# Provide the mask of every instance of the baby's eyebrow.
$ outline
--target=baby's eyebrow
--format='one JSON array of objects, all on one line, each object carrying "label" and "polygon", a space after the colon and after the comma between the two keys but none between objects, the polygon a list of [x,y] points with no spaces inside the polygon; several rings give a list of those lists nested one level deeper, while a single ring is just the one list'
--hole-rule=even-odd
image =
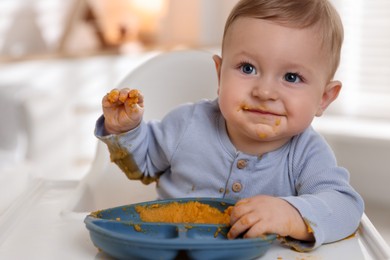
[{"label": "baby's eyebrow", "polygon": [[237,57],[245,57],[256,58],[256,54],[254,53],[249,52],[245,50],[242,50],[236,53],[234,53],[234,56]]},{"label": "baby's eyebrow", "polygon": [[310,74],[314,73],[312,68],[309,67],[305,65],[299,63],[291,62],[287,62],[285,66],[287,71],[292,72],[298,72],[304,74]]}]

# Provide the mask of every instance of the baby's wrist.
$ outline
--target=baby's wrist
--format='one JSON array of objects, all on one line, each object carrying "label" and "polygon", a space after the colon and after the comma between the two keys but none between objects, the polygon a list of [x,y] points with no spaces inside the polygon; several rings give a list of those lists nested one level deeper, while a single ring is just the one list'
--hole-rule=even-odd
[{"label": "baby's wrist", "polygon": [[295,221],[293,221],[294,225],[293,224],[294,227],[289,236],[290,236],[298,240],[307,241],[313,241],[315,240],[312,228],[310,226],[309,221],[303,218],[302,217],[298,212],[295,213],[299,214],[294,216],[295,217]]},{"label": "baby's wrist", "polygon": [[105,122],[104,125],[104,132],[107,134],[114,134],[116,135],[124,133],[129,131],[135,128],[135,127],[132,128],[128,126],[126,127],[116,126],[112,126],[109,124]]}]

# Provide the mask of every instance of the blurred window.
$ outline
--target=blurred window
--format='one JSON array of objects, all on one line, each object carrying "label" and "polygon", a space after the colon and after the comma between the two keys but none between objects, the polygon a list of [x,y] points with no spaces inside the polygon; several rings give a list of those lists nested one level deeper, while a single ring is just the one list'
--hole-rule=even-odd
[{"label": "blurred window", "polygon": [[35,18],[47,45],[51,49],[55,49],[59,39],[62,34],[64,25],[71,5],[74,1],[52,0],[0,0],[0,50],[3,45],[5,36],[11,28],[10,27],[14,20],[15,16],[25,8],[30,7],[32,11],[29,16],[24,18],[26,22],[31,22],[31,19]]},{"label": "blurred window", "polygon": [[390,73],[390,1],[386,0],[331,0],[339,11],[345,28],[345,39],[342,54],[340,67],[336,77],[342,81],[344,86],[339,99],[336,101],[338,108],[338,112],[354,116],[366,116],[390,119],[390,106],[388,105],[390,96],[390,83],[387,77]]}]

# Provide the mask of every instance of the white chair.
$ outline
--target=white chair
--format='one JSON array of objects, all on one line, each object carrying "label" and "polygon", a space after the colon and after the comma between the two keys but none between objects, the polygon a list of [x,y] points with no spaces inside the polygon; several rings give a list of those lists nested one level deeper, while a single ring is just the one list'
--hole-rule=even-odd
[{"label": "white chair", "polygon": [[215,68],[211,53],[204,51],[189,50],[185,51],[176,51],[161,54],[154,58],[146,62],[131,72],[116,88],[137,88],[145,95],[145,119],[152,119],[161,118],[171,109],[179,104],[187,102],[193,102],[203,98],[214,99],[217,95],[217,77]]},{"label": "white chair", "polygon": [[[138,88],[145,95],[145,119],[160,119],[172,108],[182,103],[196,101],[203,98],[214,99],[217,95],[217,78],[214,63],[212,59],[212,53],[201,51],[191,50],[187,51],[176,51],[161,54],[147,61],[134,70],[116,87],[121,88]],[[97,148],[95,159],[87,176],[82,180],[69,205],[67,211],[78,212],[88,212],[100,209],[155,199],[156,197],[155,184],[143,185],[140,181],[130,181],[115,164],[110,162],[108,150],[104,143],[99,142]]]}]

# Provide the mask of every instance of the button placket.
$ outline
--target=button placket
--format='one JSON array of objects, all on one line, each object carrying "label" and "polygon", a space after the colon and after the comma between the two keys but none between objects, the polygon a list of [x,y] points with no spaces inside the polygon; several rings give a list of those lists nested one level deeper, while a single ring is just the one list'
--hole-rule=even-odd
[{"label": "button placket", "polygon": [[243,193],[244,189],[244,186],[242,182],[243,175],[247,173],[250,167],[250,160],[244,156],[242,156],[239,154],[237,154],[237,158],[236,156],[232,169],[231,167],[231,174],[229,178],[229,186],[228,190],[232,191],[232,192],[238,194],[234,196],[236,196],[239,194]]}]

